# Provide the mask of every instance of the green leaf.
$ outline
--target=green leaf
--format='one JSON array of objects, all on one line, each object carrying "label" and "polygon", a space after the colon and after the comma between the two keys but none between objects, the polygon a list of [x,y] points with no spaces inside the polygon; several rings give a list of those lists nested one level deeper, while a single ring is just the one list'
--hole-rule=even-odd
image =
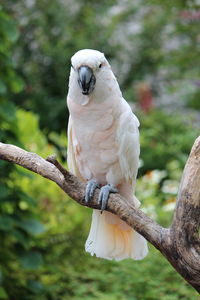
[{"label": "green leaf", "polygon": [[30,234],[36,235],[39,234],[43,233],[45,230],[45,229],[44,225],[35,219],[29,219],[22,221],[18,222],[18,226],[23,229]]},{"label": "green leaf", "polygon": [[15,42],[17,39],[19,34],[15,23],[12,19],[2,12],[1,11],[0,18],[0,25],[1,29],[3,32],[6,38],[7,39],[11,42]]},{"label": "green leaf", "polygon": [[13,235],[19,244],[20,244],[25,248],[27,248],[29,244],[29,239],[27,239],[26,235],[21,232],[18,230],[12,230],[12,237]]},{"label": "green leaf", "polygon": [[6,231],[8,231],[12,230],[14,223],[14,221],[12,217],[6,216],[0,216],[0,229]]},{"label": "green leaf", "polygon": [[[15,105],[13,103],[6,101],[0,101],[1,108],[0,111],[0,115],[1,119],[9,123],[12,122],[16,121],[15,113],[16,111]],[[16,124],[15,125],[16,127]]]},{"label": "green leaf", "polygon": [[42,255],[38,252],[34,251],[30,251],[28,252],[24,252],[24,253],[20,255],[19,259],[21,264],[24,269],[30,269],[35,270],[39,268],[43,262]]},{"label": "green leaf", "polygon": [[8,188],[5,184],[1,184],[0,182],[0,201],[2,198],[2,200],[6,199],[9,195],[10,194],[10,190]]},{"label": "green leaf", "polygon": [[0,299],[8,299],[8,295],[5,290],[1,285],[0,287]]},{"label": "green leaf", "polygon": [[5,84],[1,79],[0,82],[0,94],[5,94],[7,90],[7,88]]},{"label": "green leaf", "polygon": [[10,86],[12,90],[12,92],[17,93],[21,92],[24,88],[24,83],[22,79],[18,76],[16,75],[11,76],[13,77],[11,83],[10,81]]},{"label": "green leaf", "polygon": [[1,269],[0,270],[0,286],[2,284],[3,278],[3,273]]},{"label": "green leaf", "polygon": [[31,292],[35,294],[39,294],[44,290],[44,286],[39,282],[34,280],[29,280],[28,283],[28,287]]}]

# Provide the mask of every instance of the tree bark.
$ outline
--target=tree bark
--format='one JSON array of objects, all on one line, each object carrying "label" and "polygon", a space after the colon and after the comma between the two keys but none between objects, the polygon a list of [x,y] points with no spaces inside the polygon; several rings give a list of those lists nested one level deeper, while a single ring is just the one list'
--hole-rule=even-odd
[{"label": "tree bark", "polygon": [[[184,170],[178,194],[174,217],[172,224],[169,228],[164,228],[158,224],[139,209],[137,209],[124,198],[117,194],[111,194],[107,206],[107,210],[117,215],[135,230],[142,235],[164,255],[175,269],[179,272],[184,279],[200,293],[200,240],[199,236],[200,214],[200,191],[199,187],[200,177],[200,135],[196,140],[193,146]],[[98,198],[99,190],[97,189],[91,203],[84,203],[85,184],[65,169],[58,162],[54,156],[50,156],[46,160],[34,153],[28,152],[16,146],[7,144],[0,143],[0,159],[8,161],[17,164],[38,174],[54,182],[66,193],[79,204],[93,208],[100,209],[98,202]]]}]

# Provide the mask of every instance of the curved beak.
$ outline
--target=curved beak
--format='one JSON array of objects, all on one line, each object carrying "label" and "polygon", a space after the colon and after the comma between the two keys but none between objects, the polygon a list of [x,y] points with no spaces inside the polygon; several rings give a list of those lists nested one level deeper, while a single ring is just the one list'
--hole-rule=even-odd
[{"label": "curved beak", "polygon": [[82,90],[82,94],[85,95],[89,95],[93,90],[95,85],[96,79],[91,68],[87,66],[81,66],[78,70],[78,83],[80,87]]}]

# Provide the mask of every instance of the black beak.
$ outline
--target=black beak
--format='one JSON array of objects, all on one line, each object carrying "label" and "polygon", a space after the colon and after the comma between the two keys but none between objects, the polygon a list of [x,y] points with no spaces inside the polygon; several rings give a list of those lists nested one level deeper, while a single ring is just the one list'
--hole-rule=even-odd
[{"label": "black beak", "polygon": [[91,68],[87,66],[81,66],[78,70],[78,74],[79,78],[78,79],[78,83],[80,87],[82,90],[82,94],[85,95],[89,95],[93,90],[95,85],[96,79]]}]

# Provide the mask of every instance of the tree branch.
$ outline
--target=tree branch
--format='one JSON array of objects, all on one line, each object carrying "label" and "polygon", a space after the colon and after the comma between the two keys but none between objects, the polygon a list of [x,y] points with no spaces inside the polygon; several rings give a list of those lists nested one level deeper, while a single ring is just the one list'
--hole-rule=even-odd
[{"label": "tree branch", "polygon": [[[98,203],[98,199],[99,189],[96,190],[93,200],[89,203],[86,204],[84,200],[85,190],[86,185],[73,175],[61,166],[54,156],[50,156],[46,160],[34,153],[28,152],[16,146],[7,144],[0,143],[0,158],[19,165],[55,182],[59,187],[73,199],[80,204],[86,206],[97,209],[101,209]],[[111,194],[108,203],[107,210],[118,215],[132,227],[140,233],[150,242],[158,248],[161,233],[164,229],[140,210],[131,205],[126,199],[117,194]]]},{"label": "tree branch", "polygon": [[[179,273],[198,291],[200,291],[200,242],[198,233],[200,218],[200,192],[199,188],[200,176],[200,136],[194,144],[184,170],[179,190],[177,204],[174,215],[174,219],[171,228],[163,228],[139,209],[137,209],[124,198],[117,194],[111,194],[108,203],[107,210],[117,215],[134,229],[142,235],[162,253]],[[93,200],[89,203],[84,203],[85,184],[66,170],[56,159],[55,156],[50,156],[46,160],[34,153],[28,152],[16,146],[0,143],[0,159],[2,159],[17,164],[38,174],[54,182],[66,193],[77,202],[82,205],[97,209],[101,209],[98,203],[98,198],[99,190],[96,190]]]},{"label": "tree branch", "polygon": [[180,184],[176,207],[174,216],[174,220],[172,224],[172,228],[178,232],[179,231],[188,235],[190,242],[200,242],[199,238],[198,231],[200,224],[200,190],[199,186],[200,180],[200,137],[198,137],[195,142],[193,146],[187,162],[185,166],[181,182]]}]

